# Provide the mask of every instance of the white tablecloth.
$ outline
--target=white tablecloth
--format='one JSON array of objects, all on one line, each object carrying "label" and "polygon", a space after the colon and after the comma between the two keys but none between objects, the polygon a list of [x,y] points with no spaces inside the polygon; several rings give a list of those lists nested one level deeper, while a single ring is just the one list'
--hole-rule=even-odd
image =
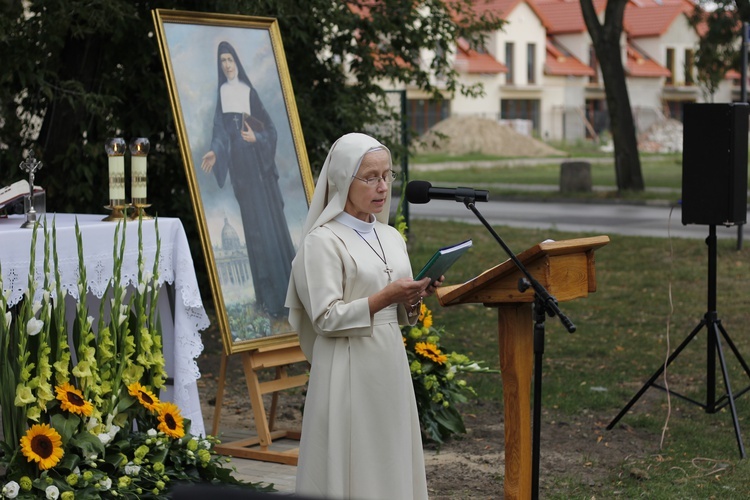
[{"label": "white tablecloth", "polygon": [[[162,290],[159,305],[164,337],[164,352],[168,375],[174,379],[174,386],[162,390],[161,397],[178,405],[184,416],[192,421],[192,434],[205,436],[205,431],[197,388],[197,380],[200,374],[196,361],[203,349],[199,332],[210,325],[202,303],[190,251],[184,229],[178,218],[158,218],[158,226],[161,243],[159,265],[159,285],[167,283],[173,286],[175,300],[170,301],[170,294]],[[75,232],[76,218],[81,229],[88,285],[87,298],[91,315],[96,316],[99,310],[98,302],[102,297],[112,276],[115,222],[102,222],[103,215],[81,214],[47,214],[49,230],[54,216],[57,236],[57,250],[62,286],[75,300],[80,300],[78,289],[78,253]],[[28,282],[32,230],[19,228],[25,219],[24,215],[0,218],[0,264],[2,268],[3,293],[9,293],[9,302],[12,306],[20,301]],[[132,285],[137,281],[138,221],[127,223],[126,245],[121,278],[123,284]],[[145,269],[150,271],[153,267],[156,248],[155,221],[143,221],[142,227]],[[37,283],[43,283],[44,234],[41,228],[38,232],[35,271]]]}]

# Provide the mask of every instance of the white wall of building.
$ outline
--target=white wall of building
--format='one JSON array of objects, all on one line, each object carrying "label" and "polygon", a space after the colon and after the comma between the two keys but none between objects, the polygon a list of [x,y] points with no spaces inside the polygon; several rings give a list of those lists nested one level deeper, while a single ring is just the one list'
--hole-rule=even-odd
[{"label": "white wall of building", "polygon": [[503,78],[503,74],[492,75],[470,74],[464,74],[461,79],[463,84],[472,85],[476,83],[482,83],[484,91],[484,96],[479,98],[473,97],[469,97],[462,95],[458,92],[453,96],[451,104],[451,113],[454,115],[473,115],[477,116],[481,115],[487,118],[497,119],[500,115],[500,84]]},{"label": "white wall of building", "polygon": [[506,17],[507,23],[504,30],[496,33],[492,40],[495,45],[490,50],[496,58],[507,65],[505,54],[506,43],[511,41],[514,45],[514,86],[528,86],[527,69],[527,44],[535,44],[535,69],[536,83],[531,85],[540,86],[544,84],[542,71],[546,50],[546,30],[535,12],[524,2],[516,6]]}]

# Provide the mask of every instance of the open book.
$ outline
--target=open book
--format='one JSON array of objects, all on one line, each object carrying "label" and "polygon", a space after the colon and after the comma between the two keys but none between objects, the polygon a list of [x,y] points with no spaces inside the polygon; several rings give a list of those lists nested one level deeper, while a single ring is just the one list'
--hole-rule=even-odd
[{"label": "open book", "polygon": [[[0,209],[7,205],[10,206],[24,198],[22,197],[29,195],[29,182],[26,180],[20,180],[8,186],[0,187]],[[39,186],[34,186],[34,194],[45,191]]]},{"label": "open book", "polygon": [[440,278],[472,245],[472,240],[470,239],[451,246],[444,247],[436,251],[435,253],[414,278],[417,281],[429,276],[434,281]]}]

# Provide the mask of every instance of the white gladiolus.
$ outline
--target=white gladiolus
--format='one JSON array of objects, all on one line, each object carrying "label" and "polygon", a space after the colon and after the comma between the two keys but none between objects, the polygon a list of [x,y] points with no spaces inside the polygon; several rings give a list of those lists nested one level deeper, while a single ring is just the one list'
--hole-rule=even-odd
[{"label": "white gladiolus", "polygon": [[146,284],[144,283],[139,283],[137,288],[139,293],[140,294],[142,295],[146,289]]},{"label": "white gladiolus", "polygon": [[37,314],[40,309],[41,309],[42,305],[40,301],[34,301],[33,304],[32,308],[32,312],[35,316]]},{"label": "white gladiolus", "polygon": [[44,321],[35,318],[31,318],[28,322],[26,328],[26,333],[30,336],[34,336],[38,334],[41,330],[44,324]]},{"label": "white gladiolus", "polygon": [[9,330],[12,322],[12,316],[11,312],[7,312],[5,315],[5,320],[6,328]]},{"label": "white gladiolus", "polygon": [[153,276],[153,275],[150,271],[146,271],[143,275],[143,281],[146,283],[150,282],[152,280]]}]

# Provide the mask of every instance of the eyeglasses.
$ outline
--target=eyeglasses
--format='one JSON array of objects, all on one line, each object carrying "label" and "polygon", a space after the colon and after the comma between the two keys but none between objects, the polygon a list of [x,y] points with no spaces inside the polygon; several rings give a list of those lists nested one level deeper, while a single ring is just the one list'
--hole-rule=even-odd
[{"label": "eyeglasses", "polygon": [[365,183],[369,186],[376,186],[382,181],[386,184],[390,184],[396,179],[397,175],[395,171],[390,170],[382,176],[377,176],[365,178],[361,178],[356,176],[352,176],[352,178],[357,179]]}]

